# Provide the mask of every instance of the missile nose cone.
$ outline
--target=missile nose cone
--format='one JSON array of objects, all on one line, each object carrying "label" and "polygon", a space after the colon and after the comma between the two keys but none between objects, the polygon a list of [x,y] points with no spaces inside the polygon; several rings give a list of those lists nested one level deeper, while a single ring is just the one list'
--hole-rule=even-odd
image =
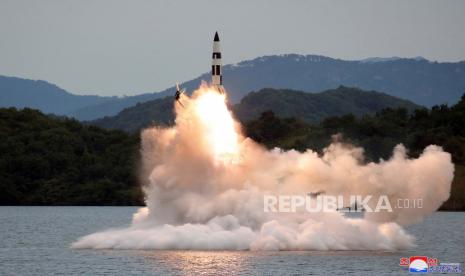
[{"label": "missile nose cone", "polygon": [[219,38],[219,36],[217,32],[215,32],[214,42],[215,41],[220,41]]}]

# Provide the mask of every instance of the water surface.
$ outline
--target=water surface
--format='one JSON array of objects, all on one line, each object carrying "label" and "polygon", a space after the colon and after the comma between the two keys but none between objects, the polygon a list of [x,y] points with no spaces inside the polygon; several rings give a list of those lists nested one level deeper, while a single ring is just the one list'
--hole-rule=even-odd
[{"label": "water surface", "polygon": [[0,207],[0,275],[74,275],[78,274],[93,275],[190,275],[195,274],[206,275],[235,274],[248,275],[304,275],[387,275],[409,275],[406,271],[399,267],[399,258],[417,255],[435,257],[444,262],[461,262],[463,268],[465,261],[465,213],[439,212],[419,224],[408,227],[407,231],[416,236],[417,248],[396,252],[351,251],[307,252],[194,251],[119,250],[75,250],[69,248],[70,244],[85,235],[110,228],[116,228],[128,226],[137,208],[133,207]]}]

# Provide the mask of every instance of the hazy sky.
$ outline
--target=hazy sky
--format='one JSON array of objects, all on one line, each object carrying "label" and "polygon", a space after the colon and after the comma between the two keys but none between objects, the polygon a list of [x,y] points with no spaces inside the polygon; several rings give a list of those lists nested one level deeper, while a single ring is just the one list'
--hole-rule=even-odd
[{"label": "hazy sky", "polygon": [[126,1],[104,0],[99,1],[35,0],[0,0],[0,75],[16,76],[50,81],[75,94],[128,95],[162,90],[175,82],[189,80],[209,70],[213,35],[218,30],[222,41],[223,63],[234,63],[264,55],[288,53],[316,54],[345,59],[359,59],[375,56],[387,57],[394,56],[408,57],[419,56],[438,61],[456,61],[465,59],[465,1],[408,1],[404,0],[392,1],[219,1],[168,0],[164,1]]}]

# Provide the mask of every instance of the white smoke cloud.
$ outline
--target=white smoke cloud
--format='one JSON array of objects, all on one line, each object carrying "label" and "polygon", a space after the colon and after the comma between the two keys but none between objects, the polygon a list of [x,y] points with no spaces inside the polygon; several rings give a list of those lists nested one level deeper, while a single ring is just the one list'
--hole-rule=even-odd
[{"label": "white smoke cloud", "polygon": [[[132,225],[128,228],[110,230],[85,236],[73,244],[73,248],[153,249],[246,250],[396,250],[412,247],[415,239],[403,230],[401,225],[417,222],[434,211],[448,198],[454,170],[450,154],[433,145],[427,147],[418,159],[409,159],[403,146],[398,144],[389,160],[363,164],[363,149],[335,142],[326,148],[322,156],[309,149],[303,153],[295,151],[267,150],[250,139],[242,137],[239,124],[232,119],[222,96],[203,85],[191,98],[183,96],[182,100],[185,107],[176,106],[176,126],[172,128],[150,128],[142,132],[143,180],[147,207],[141,208],[134,216]],[[396,209],[392,212],[366,213],[365,217],[357,219],[348,218],[338,212],[265,213],[263,209],[263,196],[269,194],[300,195],[323,190],[329,195],[343,195],[345,199],[351,195],[387,195],[392,202],[403,198],[423,199],[423,208]]]}]

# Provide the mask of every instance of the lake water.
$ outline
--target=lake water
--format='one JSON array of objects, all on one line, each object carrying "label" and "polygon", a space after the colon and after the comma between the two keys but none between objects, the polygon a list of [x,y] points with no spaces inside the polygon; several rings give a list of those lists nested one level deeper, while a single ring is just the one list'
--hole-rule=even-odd
[{"label": "lake water", "polygon": [[417,255],[424,255],[437,258],[442,262],[460,262],[463,270],[465,262],[465,213],[455,213],[445,212],[437,213],[420,224],[408,227],[408,232],[416,235],[418,247],[410,250],[394,252],[344,251],[316,252],[297,252],[197,251],[115,250],[73,250],[68,247],[81,236],[114,227],[129,226],[133,213],[138,209],[134,207],[0,207],[0,275],[73,275],[77,274],[92,275],[219,275],[223,274],[240,275],[323,275],[409,275],[406,271],[399,267],[399,258]]}]

